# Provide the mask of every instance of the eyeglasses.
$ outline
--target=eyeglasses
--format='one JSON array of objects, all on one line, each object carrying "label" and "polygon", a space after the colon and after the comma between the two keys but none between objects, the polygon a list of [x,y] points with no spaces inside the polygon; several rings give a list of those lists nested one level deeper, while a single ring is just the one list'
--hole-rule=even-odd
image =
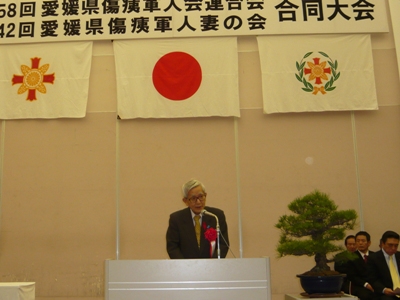
[{"label": "eyeglasses", "polygon": [[200,202],[204,202],[206,197],[206,195],[204,194],[198,194],[200,195],[189,197],[191,198],[186,198],[193,204],[197,202],[198,199]]}]

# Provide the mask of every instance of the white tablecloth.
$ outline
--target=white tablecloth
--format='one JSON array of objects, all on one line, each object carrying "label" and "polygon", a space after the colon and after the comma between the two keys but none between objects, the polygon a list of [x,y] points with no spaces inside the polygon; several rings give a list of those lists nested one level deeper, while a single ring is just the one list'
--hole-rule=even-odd
[{"label": "white tablecloth", "polygon": [[35,298],[35,282],[0,282],[0,299],[3,300],[34,300]]}]

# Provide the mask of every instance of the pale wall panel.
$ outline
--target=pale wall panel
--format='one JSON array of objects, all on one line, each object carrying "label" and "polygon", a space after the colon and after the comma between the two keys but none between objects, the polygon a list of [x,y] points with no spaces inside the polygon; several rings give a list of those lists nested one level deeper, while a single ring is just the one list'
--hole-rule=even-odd
[{"label": "pale wall panel", "polygon": [[237,38],[238,44],[238,52],[253,52],[258,51],[258,47],[257,40],[256,36],[242,36]]},{"label": "pale wall panel", "polygon": [[116,79],[116,74],[114,56],[106,55],[104,56],[93,56],[89,83],[89,98],[87,108],[88,112],[117,112],[117,102]]},{"label": "pale wall panel", "polygon": [[[2,182],[1,177],[3,166],[3,157],[4,151],[3,153],[4,148],[4,144],[3,137],[4,139],[3,131],[5,127],[5,121],[1,120],[0,121],[0,188],[1,190]],[[0,195],[0,202],[1,200],[1,193]],[[0,223],[1,221],[1,215],[0,216]],[[0,224],[0,230],[1,228],[1,222]],[[1,201],[0,204],[1,205]],[[0,207],[1,209],[1,206]],[[1,210],[0,212],[1,213]]]},{"label": "pale wall panel", "polygon": [[239,129],[242,211],[244,257],[256,257],[267,256],[271,257],[272,283],[272,293],[279,294],[301,292],[301,288],[295,275],[305,272],[314,266],[313,258],[302,257],[298,258],[288,257],[277,260],[275,248],[279,239],[279,230],[274,227],[280,216],[290,212],[287,208],[288,204],[297,197],[302,196],[316,189],[331,195],[341,209],[358,208],[355,163],[353,151],[353,141],[351,131],[351,117],[350,112],[262,115],[260,110],[247,110],[242,112],[243,116],[239,124]]},{"label": "pale wall panel", "polygon": [[120,135],[120,207],[121,259],[162,259],[167,257],[165,236],[168,224],[169,214],[186,206],[182,203],[181,185],[192,178],[196,178],[204,183],[207,189],[207,205],[217,207],[225,211],[229,228],[229,237],[234,248],[238,249],[238,237],[235,154],[234,131],[234,118],[190,118],[188,119],[156,119],[125,121],[119,121]]},{"label": "pale wall panel", "polygon": [[388,50],[382,49],[378,50],[373,50],[374,69],[378,103],[379,107],[385,106],[398,105],[400,104],[400,91],[399,76],[398,67],[396,61],[396,54],[395,49],[390,49]]},{"label": "pale wall panel", "polygon": [[239,52],[239,78],[240,76],[239,86],[240,108],[242,109],[246,109],[263,108],[263,98],[261,82],[262,82],[261,75],[261,71],[259,53],[258,51],[251,51],[249,52]]},{"label": "pale wall panel", "polygon": [[113,48],[113,42],[109,40],[103,40],[101,41],[94,41],[93,44],[93,56],[112,56],[114,55]]},{"label": "pale wall panel", "polygon": [[371,34],[372,48],[375,49],[391,49],[395,48],[393,33],[392,24],[390,14],[390,9],[388,1],[386,0],[386,10],[389,28],[389,32],[387,33]]},{"label": "pale wall panel", "polygon": [[392,49],[395,47],[393,34],[391,29],[390,28],[391,32],[386,33],[372,34],[371,35],[372,50],[383,49]]},{"label": "pale wall panel", "polygon": [[1,281],[36,281],[36,296],[41,297],[98,297],[103,295],[104,277],[104,260],[115,255],[115,120],[112,114],[90,114],[85,119],[29,120],[7,121],[6,128],[2,200],[2,224],[0,236],[0,259]]},{"label": "pale wall panel", "polygon": [[388,107],[381,107],[379,111],[375,112],[356,112],[356,122],[359,158],[361,186],[361,195],[363,202],[363,211],[365,222],[365,229],[371,234],[372,242],[371,249],[378,250],[379,241],[384,231],[389,230],[400,232],[400,227],[398,219],[398,213],[400,209],[400,106],[392,106]]}]

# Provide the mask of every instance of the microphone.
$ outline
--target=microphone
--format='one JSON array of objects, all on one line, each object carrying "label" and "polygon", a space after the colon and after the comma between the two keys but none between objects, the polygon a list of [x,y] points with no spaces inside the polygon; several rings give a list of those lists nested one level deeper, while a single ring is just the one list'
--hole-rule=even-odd
[{"label": "microphone", "polygon": [[216,223],[217,239],[217,256],[219,260],[220,258],[220,229],[218,217],[214,214],[203,209],[201,213],[202,213],[202,215],[206,214],[212,216],[216,219]]},{"label": "microphone", "polygon": [[219,240],[220,234],[228,248],[234,257],[236,258],[235,254],[233,252],[230,247],[230,246],[227,242],[224,237],[220,232],[220,229],[218,217],[214,214],[204,209],[201,212],[202,217],[205,214],[212,216],[216,219],[217,238],[218,246],[217,244],[218,249],[217,250],[218,258],[220,258],[220,242]]},{"label": "microphone", "polygon": [[217,227],[219,227],[219,222],[218,217],[214,214],[204,209],[203,209],[201,213],[202,215],[206,214],[214,217],[215,219],[216,217]]}]

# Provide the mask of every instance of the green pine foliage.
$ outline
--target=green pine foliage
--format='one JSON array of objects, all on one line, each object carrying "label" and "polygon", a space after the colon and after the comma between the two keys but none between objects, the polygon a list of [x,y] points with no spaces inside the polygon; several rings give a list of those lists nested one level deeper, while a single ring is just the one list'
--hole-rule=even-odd
[{"label": "green pine foliage", "polygon": [[278,223],[274,226],[282,231],[279,242],[276,249],[279,257],[290,255],[301,256],[301,255],[314,256],[316,261],[316,265],[312,271],[325,270],[331,270],[327,263],[335,259],[328,259],[326,254],[342,251],[343,247],[333,242],[338,241],[342,241],[345,237],[346,230],[353,229],[356,223],[357,217],[356,211],[354,209],[337,211],[338,207],[328,195],[317,190],[302,197],[297,198],[287,206],[296,215],[284,215],[280,217]]}]

